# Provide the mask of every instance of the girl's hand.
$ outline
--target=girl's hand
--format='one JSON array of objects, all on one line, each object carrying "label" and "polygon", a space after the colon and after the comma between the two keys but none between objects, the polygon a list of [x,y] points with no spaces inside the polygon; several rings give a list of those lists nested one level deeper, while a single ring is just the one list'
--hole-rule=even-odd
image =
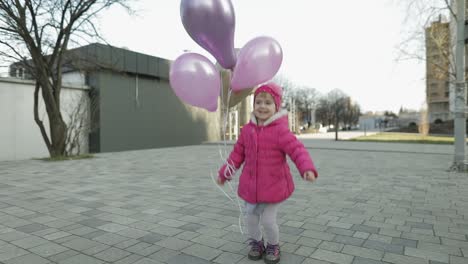
[{"label": "girl's hand", "polygon": [[314,182],[316,178],[313,172],[311,171],[306,171],[304,174],[304,179],[311,182]]},{"label": "girl's hand", "polygon": [[216,180],[216,183],[221,186],[223,186],[225,182],[226,181],[222,180],[219,176]]}]

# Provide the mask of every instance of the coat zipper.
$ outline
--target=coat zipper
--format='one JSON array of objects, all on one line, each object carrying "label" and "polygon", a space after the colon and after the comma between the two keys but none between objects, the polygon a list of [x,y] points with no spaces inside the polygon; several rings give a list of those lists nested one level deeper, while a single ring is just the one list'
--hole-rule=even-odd
[{"label": "coat zipper", "polygon": [[256,135],[256,161],[255,172],[256,190],[256,201],[258,204],[258,151],[259,131],[257,128]]}]

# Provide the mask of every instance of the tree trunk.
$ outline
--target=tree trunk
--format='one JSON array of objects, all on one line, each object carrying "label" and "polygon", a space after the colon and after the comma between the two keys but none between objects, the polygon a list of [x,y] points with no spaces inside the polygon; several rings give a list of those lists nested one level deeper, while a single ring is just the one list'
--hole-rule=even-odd
[{"label": "tree trunk", "polygon": [[335,141],[338,141],[338,126],[339,124],[338,111],[335,111]]},{"label": "tree trunk", "polygon": [[338,121],[335,121],[335,141],[338,141]]},{"label": "tree trunk", "polygon": [[65,142],[66,142],[67,128],[65,123],[61,117],[59,118],[51,118],[49,114],[50,129],[51,133],[51,150],[49,151],[51,158],[55,157],[64,156],[66,155],[65,150],[66,145]]},{"label": "tree trunk", "polygon": [[[50,157],[52,158],[66,155],[66,143],[67,127],[62,117],[59,106],[60,104],[60,97],[56,98],[50,95],[54,94],[51,84],[48,81],[44,82],[44,79],[36,81],[36,87],[34,95],[34,118],[41,131],[41,134],[48,149]],[[39,117],[38,102],[38,94],[39,90],[42,90],[42,96],[45,106],[49,121],[50,138],[46,132],[42,121]],[[54,93],[59,95],[60,93]]]}]

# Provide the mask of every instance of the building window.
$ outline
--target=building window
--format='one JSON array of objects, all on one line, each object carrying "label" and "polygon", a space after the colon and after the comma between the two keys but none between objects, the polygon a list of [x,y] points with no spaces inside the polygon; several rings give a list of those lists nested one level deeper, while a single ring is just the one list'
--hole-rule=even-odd
[{"label": "building window", "polygon": [[25,79],[24,78],[24,68],[20,67],[18,67],[17,69],[16,67],[15,76],[17,78]]}]

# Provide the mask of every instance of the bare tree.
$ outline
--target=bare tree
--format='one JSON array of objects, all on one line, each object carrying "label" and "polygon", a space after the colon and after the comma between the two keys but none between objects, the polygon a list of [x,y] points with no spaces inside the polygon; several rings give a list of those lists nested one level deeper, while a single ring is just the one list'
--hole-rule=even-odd
[{"label": "bare tree", "polygon": [[324,126],[329,126],[333,124],[333,117],[330,103],[327,99],[326,97],[322,97],[319,99],[318,106],[316,112],[316,116],[318,121]]},{"label": "bare tree", "polygon": [[277,75],[273,80],[273,81],[283,88],[283,95],[282,97],[283,101],[283,105],[286,109],[290,110],[290,99],[295,97],[294,96],[294,92],[296,88],[297,90],[297,84],[296,84],[285,76],[283,75]]},{"label": "bare tree", "polygon": [[334,89],[328,93],[319,100],[318,107],[316,112],[317,118],[322,124],[326,126],[333,125],[335,130],[335,140],[338,140],[338,132],[340,124],[346,124],[347,122],[351,122],[351,119],[355,119],[359,117],[360,112],[358,108],[352,109],[351,98],[342,91],[338,89]]},{"label": "bare tree", "polygon": [[[129,10],[126,3],[130,0],[0,0],[0,58],[7,63],[17,63],[29,73],[35,81],[34,104],[34,119],[40,130],[51,157],[63,156],[67,154],[66,148],[67,134],[68,129],[61,112],[61,102],[60,97],[62,85],[62,70],[64,58],[69,46],[75,45],[91,40],[100,39],[98,31],[93,22],[97,15],[102,11],[114,5],[119,5]],[[39,92],[44,102],[49,122],[49,135],[40,117],[38,109]]]},{"label": "bare tree", "polygon": [[300,111],[307,121],[309,125],[312,119],[312,110],[315,109],[318,104],[318,98],[319,94],[317,90],[316,89],[305,86],[300,86],[295,91],[294,97],[295,96],[298,109]]},{"label": "bare tree", "polygon": [[343,118],[342,120],[345,127],[352,127],[352,126],[357,124],[359,120],[359,116],[361,115],[360,110],[360,106],[349,97],[348,97],[344,99],[344,105]]}]

